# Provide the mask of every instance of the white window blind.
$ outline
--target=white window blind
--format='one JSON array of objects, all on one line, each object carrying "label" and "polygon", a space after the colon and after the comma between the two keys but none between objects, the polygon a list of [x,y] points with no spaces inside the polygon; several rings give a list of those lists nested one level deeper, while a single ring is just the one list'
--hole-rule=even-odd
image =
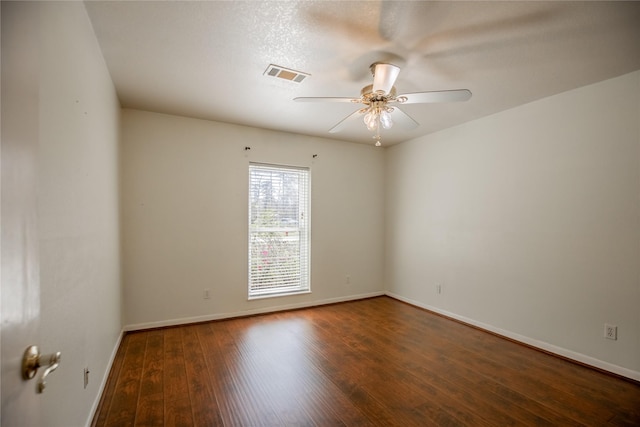
[{"label": "white window blind", "polygon": [[249,167],[249,298],[305,292],[310,291],[310,240],[310,227],[309,202],[310,182],[308,169],[280,166],[257,164],[251,163]]}]

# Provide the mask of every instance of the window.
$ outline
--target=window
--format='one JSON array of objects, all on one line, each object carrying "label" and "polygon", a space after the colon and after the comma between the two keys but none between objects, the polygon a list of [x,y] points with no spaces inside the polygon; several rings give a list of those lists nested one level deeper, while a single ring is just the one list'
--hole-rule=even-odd
[{"label": "window", "polygon": [[310,291],[310,233],[309,202],[310,182],[308,169],[291,167],[257,164],[251,163],[249,167],[249,298],[255,298],[278,295],[285,295]]}]

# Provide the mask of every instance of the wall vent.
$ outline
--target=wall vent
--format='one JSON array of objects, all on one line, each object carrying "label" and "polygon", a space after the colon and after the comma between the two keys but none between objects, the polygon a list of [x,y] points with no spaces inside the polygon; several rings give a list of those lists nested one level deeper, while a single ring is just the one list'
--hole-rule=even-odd
[{"label": "wall vent", "polygon": [[310,74],[285,68],[274,64],[270,64],[267,68],[263,74],[267,76],[279,78],[297,83],[301,83],[305,79],[310,76]]}]

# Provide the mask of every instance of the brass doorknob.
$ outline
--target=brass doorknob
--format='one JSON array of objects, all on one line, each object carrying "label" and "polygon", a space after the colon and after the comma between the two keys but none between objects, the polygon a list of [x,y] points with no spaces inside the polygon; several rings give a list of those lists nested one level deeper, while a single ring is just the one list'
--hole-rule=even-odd
[{"label": "brass doorknob", "polygon": [[28,380],[34,378],[39,367],[47,366],[41,377],[38,381],[38,385],[37,389],[38,393],[42,393],[46,386],[46,377],[58,368],[61,358],[61,353],[59,352],[43,355],[40,352],[38,347],[34,345],[27,347],[23,356],[22,367],[22,375],[25,380]]}]

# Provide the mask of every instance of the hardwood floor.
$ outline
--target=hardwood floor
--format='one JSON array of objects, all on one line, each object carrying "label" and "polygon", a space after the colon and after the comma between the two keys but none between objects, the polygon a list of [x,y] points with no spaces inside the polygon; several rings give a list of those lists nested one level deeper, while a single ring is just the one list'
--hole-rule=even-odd
[{"label": "hardwood floor", "polygon": [[94,426],[504,426],[510,425],[597,426],[640,426],[640,385],[563,360],[386,297],[287,312],[131,333],[123,338],[99,407],[93,422]]}]

